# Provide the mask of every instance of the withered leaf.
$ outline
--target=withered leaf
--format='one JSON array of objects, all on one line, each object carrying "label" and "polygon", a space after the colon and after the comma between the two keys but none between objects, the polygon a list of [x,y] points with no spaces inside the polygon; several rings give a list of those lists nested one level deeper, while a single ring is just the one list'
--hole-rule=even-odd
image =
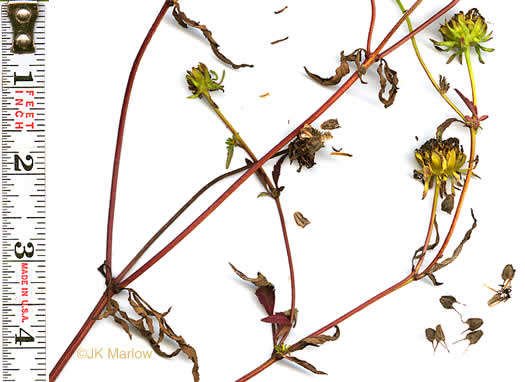
[{"label": "withered leaf", "polygon": [[309,224],[311,223],[307,218],[303,216],[301,212],[298,211],[293,214],[296,223],[299,227],[304,228]]},{"label": "withered leaf", "polygon": [[264,275],[259,272],[257,273],[257,277],[255,278],[251,278],[247,276],[236,268],[230,263],[229,264],[236,274],[242,279],[249,282],[258,287],[273,287],[273,284],[272,284],[268,281]]},{"label": "withered leaf", "polygon": [[323,78],[317,75],[312,73],[305,67],[304,68],[309,77],[313,79],[316,82],[322,85],[327,86],[335,85],[339,83],[343,77],[347,75],[350,71],[349,66],[344,54],[344,51],[341,51],[340,56],[340,64],[336,71],[335,75],[331,77],[327,78]]},{"label": "withered leaf", "polygon": [[300,341],[296,344],[290,347],[290,352],[294,352],[306,348],[307,346],[311,346],[318,347],[323,344],[329,341],[333,341],[337,340],[340,336],[340,330],[338,326],[335,326],[336,331],[333,336],[327,335],[322,335],[307,337]]},{"label": "withered leaf", "polygon": [[250,278],[243,273],[237,269],[230,263],[230,265],[234,271],[239,277],[245,281],[251,282],[257,289],[255,293],[259,301],[269,315],[272,315],[274,311],[275,301],[275,289],[272,283],[269,282],[264,275],[258,272],[256,278]]},{"label": "withered leaf", "polygon": [[[436,238],[434,243],[428,245],[427,248],[428,251],[432,250],[439,244],[440,240],[439,229],[437,221],[435,218],[434,222],[434,226],[436,234]],[[421,257],[424,246],[420,246],[415,252],[413,256],[413,261],[420,258]]]},{"label": "withered leaf", "polygon": [[[120,324],[131,338],[130,324],[139,332],[141,336],[148,340],[155,353],[166,358],[171,358],[176,356],[182,351],[193,363],[192,375],[195,382],[199,381],[199,368],[197,354],[194,348],[189,345],[182,336],[176,335],[165,319],[170,310],[166,312],[161,313],[152,308],[136,291],[130,288],[123,288],[128,294],[128,301],[133,309],[140,317],[140,319],[131,318],[125,311],[121,310],[119,304],[113,299],[109,297],[106,307],[106,311],[97,318],[100,319],[111,316],[115,321]],[[167,336],[177,344],[179,348],[171,353],[167,353],[162,350],[160,345]],[[158,334],[155,334],[153,320],[157,321],[158,329]]]},{"label": "withered leaf", "polygon": [[287,356],[283,357],[290,361],[297,364],[313,373],[320,375],[326,375],[326,373],[317,369],[315,366],[305,361],[292,356]]},{"label": "withered leaf", "polygon": [[467,329],[463,332],[470,330],[470,331],[474,331],[480,328],[483,324],[483,320],[480,318],[470,318],[464,322],[468,325],[468,329]]},{"label": "withered leaf", "polygon": [[511,280],[514,278],[515,272],[516,271],[511,264],[507,264],[504,268],[502,274],[502,279],[505,281]]},{"label": "withered leaf", "polygon": [[446,94],[450,88],[450,85],[447,80],[445,76],[440,75],[439,78],[439,87],[441,94]]},{"label": "withered leaf", "polygon": [[236,69],[243,67],[253,67],[253,65],[245,64],[241,64],[239,65],[234,63],[219,51],[219,45],[216,41],[212,36],[212,32],[204,25],[187,17],[185,13],[181,11],[179,2],[178,1],[174,3],[173,15],[177,22],[184,28],[188,28],[190,26],[199,30],[200,30],[208,41],[216,57],[233,68]]},{"label": "withered leaf", "polygon": [[341,127],[337,119],[329,119],[321,124],[321,129],[326,130],[331,130],[341,128]]},{"label": "withered leaf", "polygon": [[452,123],[456,122],[463,123],[462,121],[455,118],[450,118],[446,120],[443,123],[438,126],[436,133],[436,139],[440,141],[442,140],[442,137],[444,132],[447,128],[451,126]]},{"label": "withered leaf", "polygon": [[466,233],[463,239],[458,246],[454,251],[452,256],[446,259],[441,262],[434,265],[427,275],[432,281],[436,286],[440,284],[435,279],[432,274],[448,265],[457,259],[457,258],[461,252],[464,245],[471,237],[472,233],[477,226],[477,220],[474,215],[472,208],[471,210],[471,215],[473,219],[473,223],[470,229]]},{"label": "withered leaf", "polygon": [[[380,83],[379,98],[381,102],[387,108],[393,104],[398,90],[398,81],[397,72],[390,68],[385,60],[381,59],[380,63],[377,70],[380,78]],[[383,97],[385,92],[386,92],[387,84],[390,84],[390,88],[388,98]]]},{"label": "withered leaf", "polygon": [[453,194],[448,194],[442,202],[441,205],[441,210],[449,214],[451,214],[451,213],[454,208],[454,200],[455,198]]}]

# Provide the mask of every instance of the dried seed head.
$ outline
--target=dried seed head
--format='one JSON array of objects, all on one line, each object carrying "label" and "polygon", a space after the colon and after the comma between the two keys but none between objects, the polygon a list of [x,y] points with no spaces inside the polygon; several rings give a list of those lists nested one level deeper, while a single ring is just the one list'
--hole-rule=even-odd
[{"label": "dried seed head", "polygon": [[488,33],[488,27],[486,22],[477,9],[473,8],[465,14],[462,12],[455,14],[451,20],[447,21],[439,29],[443,39],[443,43],[431,39],[437,49],[448,52],[452,50],[455,53],[448,59],[448,64],[457,56],[462,63],[462,55],[466,52],[469,47],[473,47],[478,55],[480,62],[484,63],[481,57],[481,50],[491,53],[494,49],[484,47],[483,44],[491,39],[492,32]]},{"label": "dried seed head", "polygon": [[341,127],[337,119],[329,119],[321,124],[321,129],[324,130],[330,130],[337,129]]},{"label": "dried seed head", "polygon": [[442,306],[446,309],[454,309],[454,307],[453,305],[458,302],[455,297],[451,296],[443,296],[440,298],[440,302]]},{"label": "dried seed head", "polygon": [[479,329],[483,324],[483,320],[480,318],[470,318],[464,323],[468,325],[468,329],[466,331],[471,330],[469,331],[473,331]]},{"label": "dried seed head", "polygon": [[504,268],[504,269],[502,273],[502,278],[504,281],[511,280],[514,278],[515,272],[516,271],[511,264],[507,264]]},{"label": "dried seed head", "polygon": [[299,173],[303,166],[310,168],[315,165],[315,154],[324,146],[324,142],[333,138],[331,133],[328,131],[322,132],[305,123],[296,139],[290,143],[288,155],[291,161],[297,160],[299,164]]},{"label": "dried seed head", "polygon": [[432,138],[423,144],[420,148],[415,150],[415,156],[417,161],[422,168],[418,173],[422,174],[424,179],[424,188],[423,199],[427,194],[429,189],[433,187],[434,181],[441,183],[451,179],[452,184],[451,191],[452,195],[456,194],[454,186],[458,186],[461,178],[461,167],[465,164],[467,157],[464,153],[462,147],[457,138],[449,138],[445,140],[436,139]]}]

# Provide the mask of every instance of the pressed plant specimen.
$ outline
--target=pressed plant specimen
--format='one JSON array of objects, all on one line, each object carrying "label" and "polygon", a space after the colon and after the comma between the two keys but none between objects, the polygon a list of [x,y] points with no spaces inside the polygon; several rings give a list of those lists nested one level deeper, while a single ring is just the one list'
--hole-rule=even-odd
[{"label": "pressed plant specimen", "polygon": [[[246,166],[222,175],[217,180],[244,171],[243,175],[205,211],[165,247],[138,269],[131,273],[138,260],[165,229],[161,229],[116,277],[112,272],[112,236],[118,171],[127,106],[136,71],[147,46],[165,13],[174,5],[177,22],[201,29],[214,50],[219,46],[210,42],[211,34],[207,28],[187,18],[180,10],[178,3],[166,1],[139,52],[131,73],[124,101],[115,157],[108,226],[107,255],[101,270],[106,279],[107,288],[87,321],[51,373],[50,380],[55,380],[75,350],[92,326],[96,317],[111,316],[125,328],[129,321],[157,346],[161,337],[153,338],[149,320],[156,316],[163,329],[162,336],[170,337],[179,344],[181,351],[194,361],[194,380],[198,379],[198,364],[195,350],[181,337],[175,334],[164,320],[164,314],[159,313],[145,302],[129,285],[153,266],[191,232],[247,179],[254,174],[258,175],[264,187],[264,195],[274,198],[282,227],[290,270],[292,304],[288,311],[275,313],[273,308],[274,292],[272,284],[262,275],[252,279],[234,268],[239,276],[257,286],[257,296],[269,314],[265,321],[272,325],[274,347],[269,360],[239,380],[247,380],[277,361],[286,359],[315,372],[319,372],[314,366],[291,355],[295,351],[338,339],[340,331],[337,325],[374,302],[413,281],[429,276],[435,280],[434,273],[457,257],[462,246],[469,238],[475,226],[468,232],[462,244],[450,259],[439,262],[453,234],[476,163],[475,139],[481,123],[487,117],[478,115],[476,93],[470,51],[486,41],[486,31],[479,27],[481,16],[478,12],[468,12],[465,18],[456,17],[455,22],[462,29],[455,34],[472,33],[479,29],[483,37],[469,40],[464,36],[457,39],[458,46],[452,46],[466,61],[472,89],[471,100],[458,91],[459,96],[472,115],[464,115],[447,95],[447,82],[443,79],[438,84],[428,72],[429,76],[439,93],[457,112],[459,122],[471,132],[470,155],[465,154],[456,138],[443,139],[443,131],[455,121],[442,125],[435,137],[425,143],[416,152],[416,158],[421,167],[416,170],[416,176],[423,181],[424,195],[433,189],[434,195],[428,231],[422,249],[416,252],[412,272],[401,281],[291,346],[284,343],[295,324],[296,312],[294,302],[295,291],[291,253],[279,199],[282,189],[278,184],[280,167],[286,157],[298,161],[300,168],[314,166],[313,157],[306,154],[314,154],[329,137],[329,132],[315,129],[314,122],[346,91],[359,79],[364,80],[368,68],[376,64],[380,80],[379,100],[387,107],[394,103],[398,82],[397,75],[384,58],[443,15],[459,1],[453,1],[433,16],[390,47],[386,46],[394,34],[420,4],[419,0],[408,9],[376,48],[372,50],[371,41],[375,17],[375,2],[371,1],[373,13],[366,49],[359,49],[348,56],[341,54],[341,65],[336,72],[337,77],[327,80],[312,74],[311,78],[318,78],[327,85],[335,84],[350,72],[348,62],[354,63],[357,69],[327,102],[263,156],[258,159],[212,98],[210,92],[222,89],[222,79],[201,63],[188,72],[187,80],[194,97],[204,99],[233,135],[227,141],[226,168],[230,165],[235,149],[240,148],[251,157]],[[451,212],[456,203],[453,221],[442,246],[432,261],[423,269],[426,253],[435,246],[429,243],[436,223],[437,204],[441,195],[447,202],[442,208]],[[131,306],[141,319],[133,321],[114,302],[112,296],[127,289]],[[270,179],[261,168],[265,163],[276,156],[280,157]],[[456,189],[461,189],[459,200],[453,203]],[[334,335],[326,335],[326,330],[335,328]],[[446,43],[453,40],[443,34]],[[177,213],[168,225],[181,214]],[[204,191],[218,180],[204,187]],[[419,52],[418,57],[426,70]],[[412,41],[417,53],[417,44]]]}]

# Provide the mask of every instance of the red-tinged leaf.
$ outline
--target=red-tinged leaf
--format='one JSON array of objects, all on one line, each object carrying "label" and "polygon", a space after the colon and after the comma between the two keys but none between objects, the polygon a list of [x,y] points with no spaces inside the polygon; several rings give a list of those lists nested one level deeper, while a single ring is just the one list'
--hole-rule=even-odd
[{"label": "red-tinged leaf", "polygon": [[275,291],[274,286],[270,287],[261,287],[257,289],[255,293],[259,301],[265,309],[268,315],[273,315],[274,311],[275,301]]},{"label": "red-tinged leaf", "polygon": [[275,164],[272,173],[272,177],[274,181],[276,189],[277,188],[279,188],[278,183],[280,175],[282,165],[284,161],[284,160],[287,156],[285,153]]},{"label": "red-tinged leaf", "polygon": [[290,317],[286,316],[284,313],[280,312],[261,319],[261,321],[268,323],[286,325],[291,325],[290,321]]},{"label": "red-tinged leaf", "polygon": [[471,100],[470,100],[465,96],[457,89],[455,89],[455,90],[460,97],[467,106],[474,116],[477,116],[477,108]]}]

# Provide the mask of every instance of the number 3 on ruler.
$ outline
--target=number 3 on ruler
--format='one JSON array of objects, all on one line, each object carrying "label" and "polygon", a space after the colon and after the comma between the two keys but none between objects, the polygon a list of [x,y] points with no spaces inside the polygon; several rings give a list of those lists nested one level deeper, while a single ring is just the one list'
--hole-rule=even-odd
[{"label": "number 3 on ruler", "polygon": [[[25,255],[28,259],[32,257],[34,253],[34,247],[32,243],[28,241],[27,246],[23,247],[23,251],[19,252],[18,249],[22,247],[22,243],[18,241],[15,245],[14,249],[15,255],[18,259],[22,259]],[[26,247],[30,250],[28,252],[26,249]]]}]

